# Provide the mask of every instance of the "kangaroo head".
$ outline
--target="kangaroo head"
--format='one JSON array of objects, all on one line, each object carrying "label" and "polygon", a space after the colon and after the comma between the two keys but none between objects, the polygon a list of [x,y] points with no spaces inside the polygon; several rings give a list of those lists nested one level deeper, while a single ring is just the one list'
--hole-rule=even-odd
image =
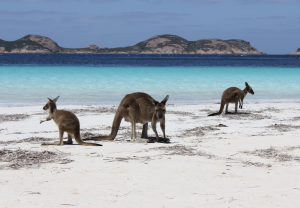
[{"label": "kangaroo head", "polygon": [[247,92],[251,93],[253,96],[254,92],[253,89],[249,86],[247,82],[245,82]]},{"label": "kangaroo head", "polygon": [[165,107],[166,103],[169,98],[168,94],[161,102],[159,102],[151,98],[148,99],[155,105],[155,114],[157,118],[163,118],[166,112],[166,108]]},{"label": "kangaroo head", "polygon": [[49,98],[47,99],[49,100],[43,108],[43,110],[48,110],[49,108],[52,114],[55,108],[56,110],[56,101],[58,100],[59,96],[58,96],[52,100]]}]

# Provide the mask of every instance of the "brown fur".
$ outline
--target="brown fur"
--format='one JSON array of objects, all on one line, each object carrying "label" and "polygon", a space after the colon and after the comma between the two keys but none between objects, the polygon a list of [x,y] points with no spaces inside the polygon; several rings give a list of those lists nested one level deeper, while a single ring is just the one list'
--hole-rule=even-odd
[{"label": "brown fur", "polygon": [[225,105],[226,103],[226,109],[225,113],[228,113],[228,107],[229,103],[235,103],[235,114],[237,114],[237,106],[239,102],[239,108],[241,108],[242,110],[243,105],[243,101],[245,97],[248,92],[252,94],[254,94],[254,93],[253,89],[249,86],[247,82],[245,82],[246,87],[245,88],[244,90],[240,90],[240,89],[235,87],[231,87],[225,90],[222,95],[221,99],[221,103],[219,112],[208,115],[209,116],[220,115],[223,111]]},{"label": "brown fur", "polygon": [[[40,123],[53,119],[53,121],[57,124],[59,131],[59,140],[58,142],[50,143],[42,143],[42,145],[57,145],[72,144],[72,136],[70,135],[73,135],[77,143],[81,145],[92,146],[101,146],[103,145],[99,144],[83,142],[81,138],[80,137],[80,124],[78,119],[75,114],[71,112],[63,110],[58,110],[56,106],[56,101],[58,100],[59,96],[58,97],[52,100],[48,98],[49,100],[43,108],[44,110],[48,110],[49,108],[49,116],[45,119],[47,120],[41,120]],[[63,136],[64,132],[68,132],[68,141],[66,142],[63,141]]]},{"label": "brown fur", "polygon": [[[138,92],[136,93],[128,94],[124,97],[119,105],[114,118],[112,125],[111,134],[106,136],[93,137],[85,140],[96,140],[94,141],[103,140],[114,140],[116,136],[123,118],[127,121],[131,123],[131,141],[138,142],[152,142],[152,139],[147,139],[148,137],[147,133],[148,129],[148,122],[150,122],[153,130],[156,136],[156,141],[170,142],[165,136],[165,116],[166,110],[165,106],[169,96],[166,96],[163,101],[159,102],[155,100],[149,95],[145,93]],[[140,123],[143,124],[142,138],[146,139],[140,139],[136,138],[136,123]],[[160,126],[162,130],[163,134],[163,139],[159,139],[156,129],[156,123],[160,121]]]}]

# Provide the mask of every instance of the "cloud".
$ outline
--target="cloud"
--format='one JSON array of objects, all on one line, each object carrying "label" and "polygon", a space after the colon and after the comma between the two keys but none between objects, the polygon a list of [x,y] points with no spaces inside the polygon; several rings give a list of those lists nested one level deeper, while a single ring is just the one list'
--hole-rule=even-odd
[{"label": "cloud", "polygon": [[61,12],[49,11],[37,10],[21,11],[8,11],[0,10],[0,15],[7,15],[11,16],[24,15],[49,15],[66,14],[77,14],[74,12]]},{"label": "cloud", "polygon": [[[0,0],[1,1],[5,1],[9,2],[7,1],[12,2],[10,1],[25,2],[33,3],[44,2],[55,2],[70,1],[70,2],[75,1],[79,2],[82,1],[87,1],[85,0]],[[88,0],[89,2],[98,3],[109,3],[113,2],[122,1],[120,0]]]},{"label": "cloud", "polygon": [[285,16],[268,16],[266,17],[258,17],[256,18],[262,20],[271,19],[285,19]]},{"label": "cloud", "polygon": [[125,12],[123,13],[118,13],[110,15],[100,15],[92,17],[84,16],[86,17],[73,18],[69,18],[65,20],[67,21],[76,23],[95,24],[113,24],[120,23],[124,24],[129,23],[157,23],[162,21],[163,20],[176,20],[185,16],[192,16],[191,14],[183,13],[178,13],[158,12],[154,13],[142,12]]},{"label": "cloud", "polygon": [[[164,1],[172,2],[187,3],[227,3],[231,2],[240,3],[259,3],[263,2],[272,3],[295,3],[300,2],[300,0],[161,0],[161,2]],[[139,1],[148,2],[156,3],[159,1],[155,0],[137,0]]]},{"label": "cloud", "polygon": [[[46,23],[42,20],[39,21],[35,20],[27,20],[17,19],[19,20],[12,19],[8,19],[4,18],[6,19],[0,19],[0,23],[3,24],[10,25],[8,26],[15,25],[13,26],[17,25],[21,27],[25,27],[30,26],[37,27],[35,26],[40,25],[44,26],[45,24]],[[51,20],[48,20],[50,19],[46,20],[48,22]],[[50,21],[54,22],[54,20],[52,20]]]},{"label": "cloud", "polygon": [[34,3],[39,2],[60,2],[63,0],[0,0],[1,1],[5,1],[9,2],[13,1],[22,2],[30,2]]},{"label": "cloud", "polygon": [[[120,0],[89,0],[89,1],[97,3],[109,3],[113,2],[122,1]],[[81,0],[79,0],[79,1],[80,1]]]}]

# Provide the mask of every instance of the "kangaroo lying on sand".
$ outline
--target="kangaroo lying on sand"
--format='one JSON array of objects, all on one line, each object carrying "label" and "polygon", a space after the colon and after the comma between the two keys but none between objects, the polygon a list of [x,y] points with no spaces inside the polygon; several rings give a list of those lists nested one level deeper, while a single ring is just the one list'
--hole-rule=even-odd
[{"label": "kangaroo lying on sand", "polygon": [[235,115],[237,112],[237,106],[239,102],[239,108],[241,108],[242,110],[243,104],[243,100],[248,92],[252,94],[254,94],[254,93],[253,89],[249,86],[247,82],[245,82],[246,87],[245,88],[244,90],[240,90],[240,89],[235,87],[231,87],[225,90],[222,95],[221,98],[221,103],[219,112],[208,115],[208,116],[212,116],[219,115],[223,112],[223,110],[226,103],[226,110],[225,112],[227,115],[228,111],[228,107],[229,103],[235,103]]},{"label": "kangaroo lying on sand", "polygon": [[[148,122],[150,122],[153,130],[156,136],[156,142],[170,142],[165,136],[165,116],[166,110],[165,106],[169,96],[167,95],[160,103],[152,98],[151,96],[145,93],[138,92],[136,93],[128,94],[124,97],[119,105],[114,118],[110,135],[106,136],[101,136],[89,138],[83,140],[92,140],[96,141],[103,140],[114,140],[116,136],[123,118],[127,121],[131,123],[131,141],[138,142],[154,142],[150,139],[146,140],[148,137],[147,133],[148,129]],[[143,139],[136,137],[136,123],[140,123],[143,124],[142,137]],[[156,123],[160,121],[160,126],[162,130],[163,134],[163,139],[159,139],[156,129]]]},{"label": "kangaroo lying on sand", "polygon": [[[71,112],[63,110],[57,110],[56,105],[56,101],[58,100],[59,96],[52,100],[48,98],[49,100],[43,108],[44,110],[48,110],[49,108],[49,116],[45,119],[47,120],[41,120],[40,123],[53,119],[56,124],[57,124],[59,131],[59,140],[58,142],[50,143],[42,143],[42,145],[58,145],[69,144],[73,144],[71,135],[73,135],[77,143],[81,145],[92,146],[101,146],[103,145],[99,144],[83,142],[81,138],[80,137],[80,124],[78,119],[75,114]],[[68,132],[68,141],[66,142],[63,141],[63,136],[64,132]]]}]

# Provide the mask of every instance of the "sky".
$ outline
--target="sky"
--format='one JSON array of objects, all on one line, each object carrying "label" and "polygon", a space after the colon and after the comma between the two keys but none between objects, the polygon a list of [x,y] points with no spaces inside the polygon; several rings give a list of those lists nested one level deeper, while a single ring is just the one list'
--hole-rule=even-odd
[{"label": "sky", "polygon": [[94,43],[101,48],[106,47],[112,48],[130,46],[156,35],[170,34],[179,36],[191,41],[208,38],[229,39],[240,39],[249,41],[252,46],[268,54],[285,54],[295,52],[300,46],[300,0],[0,0],[0,39],[8,41],[16,40],[26,35],[30,34],[46,36],[57,42],[59,46],[70,48],[82,48]]}]

